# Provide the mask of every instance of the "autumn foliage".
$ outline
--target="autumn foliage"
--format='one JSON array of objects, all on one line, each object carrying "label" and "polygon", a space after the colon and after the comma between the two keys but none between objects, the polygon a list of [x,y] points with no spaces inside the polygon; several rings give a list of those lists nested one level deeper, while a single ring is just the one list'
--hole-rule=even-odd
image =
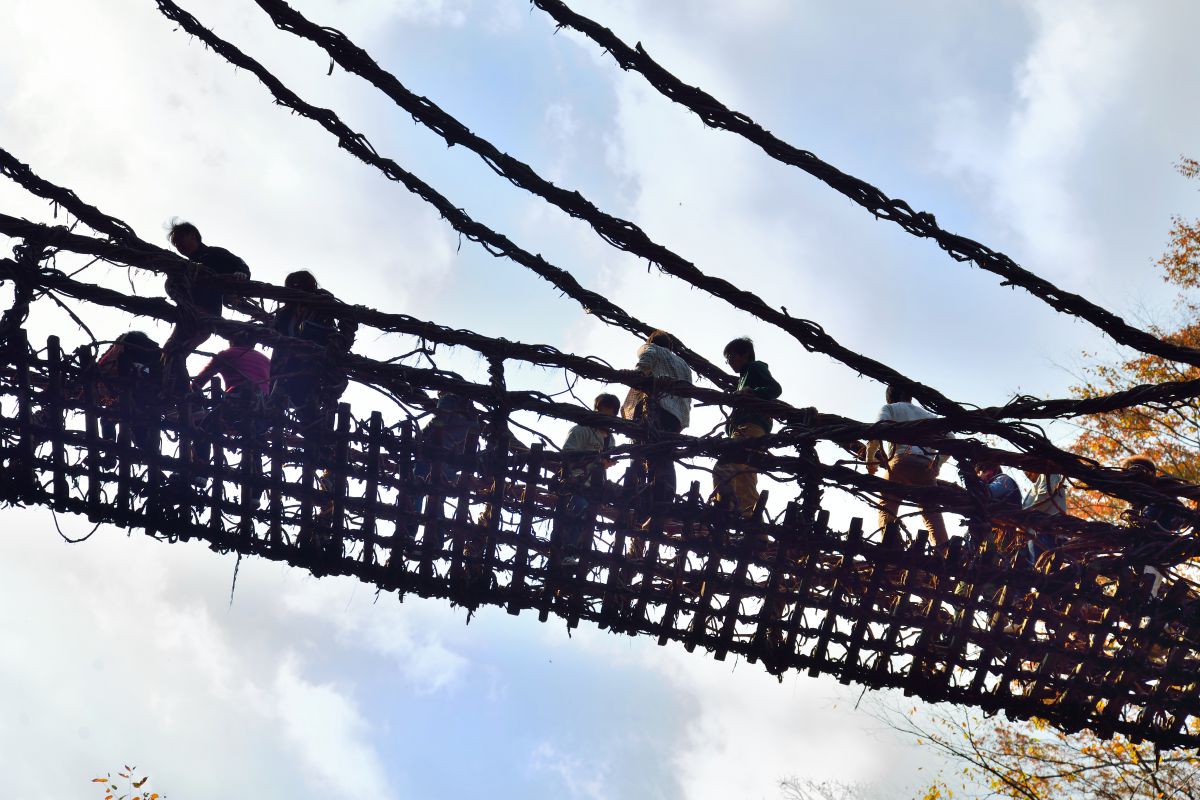
[{"label": "autumn foliage", "polygon": [[[1161,798],[1200,798],[1200,761],[1195,750],[1159,751],[1150,743],[1135,744],[1120,736],[1105,741],[1087,732],[1067,734],[1040,721],[1011,722],[965,710],[936,713],[925,722],[915,715],[888,710],[881,716],[892,726],[947,754],[958,768],[944,772],[926,791],[924,800],[939,800],[956,795],[951,783],[959,783],[963,795],[1036,800],[1075,798],[1082,800],[1157,800]],[[1200,401],[1193,399],[1166,407],[1137,407],[1088,418],[1075,444],[1075,450],[1110,466],[1135,453],[1149,455],[1161,471],[1190,483],[1200,483]],[[1172,342],[1200,349],[1200,303],[1192,295],[1200,286],[1200,219],[1172,218],[1167,252],[1156,262],[1164,280],[1178,289],[1176,317],[1171,324],[1150,325],[1157,335]],[[1111,364],[1093,359],[1075,393],[1083,398],[1127,389],[1141,384],[1200,379],[1200,368],[1140,354]],[[1116,521],[1124,505],[1106,496],[1087,492],[1073,492],[1073,514]],[[1200,179],[1200,162],[1186,158],[1176,168],[1188,180]]]},{"label": "autumn foliage", "polygon": [[1200,797],[1200,760],[1194,750],[1159,751],[1150,743],[1135,744],[1120,736],[1105,741],[1087,732],[1066,734],[1037,719],[1026,722],[1009,722],[997,718],[983,719],[975,712],[966,710],[948,711],[924,723],[915,715],[890,710],[884,719],[894,726],[950,757],[959,767],[948,769],[919,797],[923,800],[944,800],[955,797],[994,797],[1021,800],[1149,800]]},{"label": "autumn foliage", "polygon": [[[1076,442],[1074,450],[1111,466],[1128,456],[1143,453],[1153,458],[1161,471],[1190,483],[1200,483],[1200,400],[1194,399],[1164,407],[1140,406],[1089,418]],[[1176,318],[1171,325],[1150,325],[1155,334],[1174,343],[1200,349],[1200,304],[1192,294],[1200,285],[1200,219],[1172,218],[1168,250],[1156,261],[1164,280],[1179,289]],[[1126,389],[1142,384],[1200,379],[1200,368],[1152,356],[1140,355],[1113,363],[1096,360],[1085,369],[1083,383],[1075,388],[1076,395],[1086,398]],[[1098,494],[1076,491],[1074,513],[1092,518],[1115,519],[1121,510],[1120,502]],[[1176,167],[1186,179],[1200,179],[1200,162],[1185,158]]]},{"label": "autumn foliage", "polygon": [[111,772],[102,777],[93,778],[91,782],[100,786],[102,800],[166,800],[166,796],[150,790],[148,786],[149,777],[144,775],[139,777],[136,771],[136,767],[125,765],[123,771],[118,771],[115,778]]}]

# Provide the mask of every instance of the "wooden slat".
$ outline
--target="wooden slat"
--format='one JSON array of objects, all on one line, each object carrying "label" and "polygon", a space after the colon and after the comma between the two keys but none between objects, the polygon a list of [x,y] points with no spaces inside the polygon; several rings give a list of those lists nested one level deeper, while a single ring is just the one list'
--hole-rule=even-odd
[{"label": "wooden slat", "polygon": [[367,476],[365,490],[365,509],[363,517],[362,530],[363,542],[361,559],[364,564],[371,565],[375,563],[376,557],[379,482],[381,467],[381,457],[383,433],[383,418],[381,412],[373,411],[368,423],[367,468]]},{"label": "wooden slat", "polygon": [[240,461],[238,470],[239,492],[239,512],[238,535],[245,543],[254,540],[256,511],[258,507],[261,486],[262,458],[260,439],[255,419],[248,409],[239,409],[239,437]]},{"label": "wooden slat", "polygon": [[[862,544],[863,528],[861,519],[855,518],[852,522],[846,538],[846,542],[842,555],[842,560],[830,591],[829,608],[837,609],[847,589],[846,583],[854,578],[854,560]],[[812,665],[807,672],[811,677],[819,674],[823,668],[830,665],[827,656],[831,635],[838,618],[836,610],[830,610],[825,614],[812,655]]]},{"label": "wooden slat", "polygon": [[283,522],[283,503],[284,463],[286,456],[284,441],[286,416],[275,409],[269,420],[270,426],[270,459],[271,467],[268,484],[269,522],[268,539],[271,547],[278,548],[284,545]]},{"label": "wooden slat", "polygon": [[101,455],[99,429],[99,410],[96,400],[93,380],[83,379],[83,402],[86,448],[87,480],[88,489],[86,499],[89,520],[95,522],[101,519],[102,494],[101,479]]},{"label": "wooden slat", "polygon": [[334,435],[333,462],[326,474],[332,497],[327,502],[332,504],[331,534],[328,546],[328,551],[339,556],[344,552],[346,497],[348,491],[347,468],[349,457],[351,414],[350,405],[341,402],[337,408],[336,425]]},{"label": "wooden slat", "polygon": [[36,476],[34,464],[33,397],[30,378],[31,371],[29,345],[23,328],[12,333],[9,345],[14,355],[17,379],[16,392],[18,407],[17,429],[18,435],[15,463],[10,467],[11,477],[16,486],[15,498],[24,502],[33,502],[36,498],[35,488]]},{"label": "wooden slat", "polygon": [[516,535],[517,541],[513,563],[510,596],[506,608],[509,614],[516,615],[521,611],[522,602],[526,596],[526,587],[525,583],[528,570],[530,544],[533,539],[533,519],[541,465],[544,455],[544,445],[540,441],[532,445],[525,475],[524,492]]},{"label": "wooden slat", "polygon": [[53,504],[56,509],[65,509],[68,492],[66,477],[63,471],[65,464],[65,449],[63,441],[64,419],[64,383],[61,345],[58,336],[49,336],[47,343],[47,366],[48,378],[43,408],[46,418],[45,422],[51,445],[52,477],[52,492]]},{"label": "wooden slat", "polygon": [[681,534],[681,546],[676,549],[676,554],[672,564],[669,592],[660,627],[658,643],[661,647],[669,641],[671,634],[676,632],[676,621],[680,608],[683,604],[683,595],[688,589],[684,578],[688,555],[697,538],[696,526],[692,516],[701,510],[700,485],[698,481],[693,481],[690,486],[685,502],[687,512]]},{"label": "wooden slat", "polygon": [[225,409],[220,387],[215,384],[210,387],[210,412],[211,418],[208,424],[211,440],[211,470],[209,502],[209,516],[208,527],[214,543],[221,542],[224,534],[223,513],[222,509],[224,501],[225,447],[226,435],[224,431]]}]

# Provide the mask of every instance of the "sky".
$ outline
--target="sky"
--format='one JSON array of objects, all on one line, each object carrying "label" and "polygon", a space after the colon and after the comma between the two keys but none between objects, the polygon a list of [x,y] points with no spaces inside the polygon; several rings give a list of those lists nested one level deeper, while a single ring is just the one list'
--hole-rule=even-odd
[{"label": "sky", "polygon": [[[483,609],[471,619],[440,602],[377,595],[367,586],[250,559],[236,563],[195,543],[166,545],[108,527],[80,545],[64,544],[44,509],[3,509],[0,519],[0,766],[12,796],[88,797],[91,776],[135,762],[171,797],[433,798],[475,795],[533,798],[778,798],[777,780],[792,775],[873,783],[880,798],[906,797],[940,762],[856,708],[861,688],[794,674],[779,683],[758,667],[626,637]],[[1179,95],[1200,64],[1192,39],[1200,8],[1189,2],[814,3],[786,0],[668,3],[596,0],[577,7],[771,131],[1056,282],[1138,322],[1170,320],[1173,296],[1154,270],[1173,214],[1196,215],[1197,196],[1172,165],[1196,149],[1200,109]],[[293,4],[315,21],[341,29],[399,77],[494,143],[698,264],[820,325],[842,342],[968,403],[996,405],[1019,393],[1061,397],[1077,379],[1084,352],[1120,356],[1098,332],[873,217],[802,172],[772,161],[747,142],[704,125],[522,0],[307,0]],[[208,241],[238,252],[264,281],[307,267],[340,299],[631,365],[638,341],[593,319],[539,278],[464,241],[424,203],[341,151],[322,129],[275,106],[250,74],[235,71],[159,15],[152,0],[0,0],[0,146],[160,244],[172,216],[195,221]],[[375,145],[477,217],[652,324],[673,330],[715,362],[728,338],[750,334],[793,403],[870,420],[882,402],[882,388],[771,328],[605,245],[583,224],[514,188],[461,148],[449,148],[361,81],[333,69],[320,49],[275,30],[255,4],[237,0],[180,3],[261,61],[309,101],[331,107]],[[161,280],[97,264],[81,278],[161,296]],[[10,184],[0,184],[0,211],[53,222],[52,209]],[[85,340],[64,316],[38,306],[29,324],[33,340],[58,332],[70,346]],[[404,338],[361,335],[358,351],[387,358],[412,348]],[[510,385],[561,389],[561,374],[510,369]],[[87,313],[98,334],[148,323],[105,311]],[[487,367],[468,352],[443,352],[441,362],[477,378]],[[864,511],[834,497],[835,523]],[[87,532],[80,519],[58,519],[67,535]],[[719,421],[702,412],[693,433]]]}]

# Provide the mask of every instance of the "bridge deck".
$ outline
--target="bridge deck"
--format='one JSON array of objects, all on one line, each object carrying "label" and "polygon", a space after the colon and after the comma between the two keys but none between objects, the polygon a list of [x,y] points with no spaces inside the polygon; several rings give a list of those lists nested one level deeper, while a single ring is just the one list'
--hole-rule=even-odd
[{"label": "bridge deck", "polygon": [[[280,560],[320,575],[351,575],[385,590],[447,599],[471,609],[486,604],[562,618],[572,627],[585,619],[611,631],[652,636],[711,652],[720,660],[732,652],[777,674],[799,669],[873,687],[897,687],[931,701],[952,701],[1018,717],[1039,716],[1068,731],[1088,727],[1105,736],[1117,732],[1166,745],[1196,746],[1198,664],[1196,606],[1180,583],[1156,595],[1152,579],[1134,569],[1107,575],[1063,564],[1036,573],[999,551],[989,536],[935,555],[922,538],[906,544],[894,528],[880,537],[853,520],[845,532],[830,530],[815,478],[798,477],[804,489],[779,520],[732,520],[702,504],[698,489],[647,517],[638,508],[631,482],[589,499],[604,511],[596,520],[593,547],[579,565],[564,564],[561,538],[566,515],[556,456],[537,447],[527,452],[484,451],[463,461],[463,477],[456,485],[435,486],[422,514],[413,499],[426,492],[413,478],[419,432],[409,419],[388,426],[378,412],[361,421],[344,404],[322,432],[304,431],[275,411],[247,414],[211,438],[194,425],[191,405],[151,415],[126,403],[101,408],[76,363],[67,363],[53,339],[42,357],[11,345],[0,361],[0,502],[43,506],[173,540],[201,539],[213,548]],[[138,424],[162,431],[158,446],[141,448],[129,440]],[[214,454],[202,463],[186,456],[188,443],[208,438]],[[105,415],[121,424],[115,442],[100,432]]]}]

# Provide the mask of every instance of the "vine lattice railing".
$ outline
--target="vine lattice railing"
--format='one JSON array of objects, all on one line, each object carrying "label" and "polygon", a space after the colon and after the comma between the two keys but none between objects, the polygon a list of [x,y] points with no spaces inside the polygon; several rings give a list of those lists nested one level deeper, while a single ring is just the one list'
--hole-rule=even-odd
[{"label": "vine lattice railing", "polygon": [[[0,501],[44,506],[172,540],[201,539],[213,548],[284,561],[319,575],[350,575],[385,590],[447,599],[471,609],[487,604],[599,626],[705,649],[721,660],[733,652],[778,674],[801,669],[872,687],[897,687],[931,701],[952,701],[1020,717],[1037,715],[1067,730],[1083,728],[1171,745],[1196,746],[1195,722],[1200,713],[1197,609],[1183,582],[1156,593],[1153,577],[1129,566],[1107,572],[1053,561],[1036,572],[1000,549],[990,532],[931,552],[923,534],[906,543],[896,528],[873,534],[856,518],[845,532],[832,531],[820,503],[820,476],[797,472],[800,494],[778,521],[732,518],[702,503],[697,484],[678,502],[656,504],[647,519],[634,477],[598,490],[563,489],[560,457],[541,448],[511,449],[502,402],[483,411],[485,448],[440,462],[422,446],[421,432],[410,418],[388,425],[378,411],[362,421],[344,403],[324,423],[308,430],[281,412],[230,405],[215,394],[205,410],[225,423],[197,426],[198,399],[191,395],[170,408],[135,408],[129,391],[110,407],[98,404],[86,349],[67,357],[54,337],[36,354],[19,334],[8,337],[0,363]],[[563,558],[570,493],[585,493],[598,513],[591,547],[577,565]],[[210,447],[211,456],[196,457],[198,443]],[[503,384],[503,368],[493,368],[493,382]]]}]

